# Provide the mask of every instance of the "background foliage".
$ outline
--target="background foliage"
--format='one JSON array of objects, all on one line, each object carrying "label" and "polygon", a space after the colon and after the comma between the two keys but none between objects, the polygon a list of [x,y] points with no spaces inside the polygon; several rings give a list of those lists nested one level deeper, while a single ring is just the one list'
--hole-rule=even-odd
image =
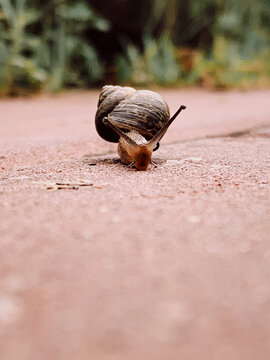
[{"label": "background foliage", "polygon": [[213,88],[260,86],[270,85],[270,0],[228,0],[221,2],[217,0],[130,0],[91,1],[83,0],[49,0],[45,2],[40,0],[0,0],[0,93],[10,95],[42,90],[56,91],[66,87],[82,87],[98,85],[107,82],[130,84],[141,86],[160,85],[164,86],[198,84]]}]

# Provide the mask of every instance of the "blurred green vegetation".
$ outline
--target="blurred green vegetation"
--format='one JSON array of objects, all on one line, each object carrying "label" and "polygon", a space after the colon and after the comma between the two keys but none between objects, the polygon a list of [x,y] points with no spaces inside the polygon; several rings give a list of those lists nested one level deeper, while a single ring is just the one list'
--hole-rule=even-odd
[{"label": "blurred green vegetation", "polygon": [[25,0],[0,0],[0,93],[5,94],[14,94],[45,89],[51,91],[56,91],[66,86],[87,86],[103,78],[104,69],[96,49],[86,36],[86,32],[90,27],[105,33],[111,28],[108,21],[97,15],[95,11],[84,0],[71,2],[63,1],[46,1],[48,2]]},{"label": "blurred green vegetation", "polygon": [[245,88],[252,86],[270,86],[270,0],[228,0],[221,2],[217,0],[130,0],[91,1],[83,0],[49,0],[45,2],[40,0],[0,0],[0,94],[13,95],[41,91],[57,91],[65,87],[86,87],[100,85],[107,82],[145,86],[177,86],[198,85],[219,89],[238,87]]}]

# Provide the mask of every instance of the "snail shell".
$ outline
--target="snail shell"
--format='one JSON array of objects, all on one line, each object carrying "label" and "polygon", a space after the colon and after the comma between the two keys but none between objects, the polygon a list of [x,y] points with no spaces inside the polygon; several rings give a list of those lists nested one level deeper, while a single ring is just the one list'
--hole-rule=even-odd
[{"label": "snail shell", "polygon": [[169,107],[162,97],[158,93],[147,90],[135,90],[134,88],[108,85],[103,87],[100,96],[99,95],[98,107],[95,119],[96,130],[102,138],[110,142],[119,142],[119,135],[106,126],[105,126],[101,119],[110,115],[110,118],[118,128],[124,132],[128,132],[134,130],[143,136],[146,140],[150,140],[163,126],[167,122],[170,117]]}]

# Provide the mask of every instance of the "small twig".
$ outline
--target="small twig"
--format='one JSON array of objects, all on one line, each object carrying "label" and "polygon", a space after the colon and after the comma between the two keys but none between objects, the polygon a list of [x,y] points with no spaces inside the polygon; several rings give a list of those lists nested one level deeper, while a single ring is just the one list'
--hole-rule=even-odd
[{"label": "small twig", "polygon": [[57,186],[57,190],[67,189],[78,190],[79,188],[79,186]]},{"label": "small twig", "polygon": [[74,186],[78,187],[85,186],[93,186],[93,183],[88,183],[84,182],[80,183],[72,183],[66,182],[68,183],[60,182],[59,182],[54,183],[58,186]]},{"label": "small twig", "polygon": [[57,183],[47,184],[43,187],[47,190],[53,190],[51,191],[67,189],[73,190],[77,190],[81,187],[94,186],[92,187],[98,188],[102,188],[102,186],[96,185],[92,184],[94,183],[86,182],[73,183],[69,182],[55,182]]}]

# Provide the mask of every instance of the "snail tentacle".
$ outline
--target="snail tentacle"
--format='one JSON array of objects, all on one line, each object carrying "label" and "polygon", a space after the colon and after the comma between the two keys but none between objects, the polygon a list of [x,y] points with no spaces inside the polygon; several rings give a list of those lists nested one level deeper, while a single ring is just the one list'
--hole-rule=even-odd
[{"label": "snail tentacle", "polygon": [[148,141],[149,146],[154,149],[159,141],[160,141],[166,132],[168,128],[174,120],[175,120],[182,110],[186,109],[186,107],[185,105],[181,105],[179,109],[176,112],[164,125],[159,131],[152,139]]}]

